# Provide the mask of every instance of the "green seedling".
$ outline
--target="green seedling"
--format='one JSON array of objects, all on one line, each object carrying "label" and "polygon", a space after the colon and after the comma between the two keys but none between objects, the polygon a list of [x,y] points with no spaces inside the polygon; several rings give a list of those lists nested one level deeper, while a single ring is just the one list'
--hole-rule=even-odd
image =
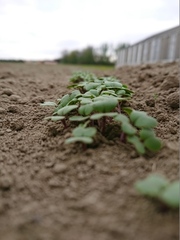
[{"label": "green seedling", "polygon": [[179,208],[179,197],[180,191],[179,189],[180,185],[178,181],[177,181],[170,183],[169,182],[165,177],[157,175],[150,175],[150,176],[143,180],[138,181],[135,183],[135,187],[137,191],[143,195],[157,200],[161,202],[167,206],[171,208]]},{"label": "green seedling", "polygon": [[84,149],[86,148],[86,144],[90,144],[93,143],[93,138],[95,135],[97,131],[96,128],[92,127],[86,127],[85,125],[81,125],[77,127],[73,130],[72,135],[74,136],[69,138],[64,142],[68,144],[77,142],[81,142]]},{"label": "green seedling", "polygon": [[103,117],[113,117],[117,116],[117,113],[115,112],[109,112],[107,113],[98,113],[91,115],[90,119],[93,120],[97,120]]},{"label": "green seedling", "polygon": [[113,111],[118,104],[118,100],[116,98],[112,97],[104,98],[100,99],[100,96],[99,98],[97,97],[94,102],[93,105],[93,110],[96,112],[104,112],[102,113]]},{"label": "green seedling", "polygon": [[62,116],[67,115],[67,114],[75,109],[79,108],[78,107],[77,105],[69,105],[71,106],[66,106],[62,108],[61,108],[56,112],[58,116],[59,115]]},{"label": "green seedling", "polygon": [[65,116],[48,116],[50,117],[46,117],[45,120],[50,120],[55,122],[60,121],[61,121],[64,126],[64,128],[67,128],[66,119],[65,121]]},{"label": "green seedling", "polygon": [[[106,128],[110,127],[111,124],[116,124],[120,131],[120,141],[134,145],[136,151],[140,154],[144,154],[148,151],[157,152],[161,147],[161,142],[159,138],[157,138],[153,129],[157,126],[157,122],[155,118],[148,116],[146,112],[142,111],[137,111],[125,106],[125,103],[131,99],[133,93],[127,86],[123,84],[116,77],[98,77],[93,74],[83,72],[79,72],[74,74],[69,81],[73,84],[69,86],[74,89],[70,94],[66,94],[60,99],[58,99],[58,104],[51,102],[46,102],[41,106],[51,106],[55,107],[53,115],[46,118],[55,121],[60,121],[67,127],[66,121],[83,123],[88,120],[89,127],[97,128],[102,134],[106,134]],[[82,135],[80,136],[75,135],[67,142],[81,142],[92,143],[93,137]]]},{"label": "green seedling", "polygon": [[[114,117],[114,120],[121,123],[121,127],[122,133],[120,139],[124,142],[126,141],[134,145],[135,148],[139,154],[143,154],[147,151],[145,150],[147,149],[151,151],[158,151],[161,147],[161,141],[155,135],[154,131],[152,130],[152,126],[156,126],[156,121],[154,118],[150,117],[144,112],[132,110],[130,111],[131,110],[128,111],[130,118],[123,114],[118,114],[118,115]],[[140,122],[141,118],[143,122],[142,126],[141,124],[137,125],[140,126],[137,128],[136,120]],[[142,128],[143,125],[143,127],[148,127],[146,128]],[[141,125],[141,130],[140,128]]]},{"label": "green seedling", "polygon": [[59,103],[57,108],[55,109],[55,113],[56,112],[62,108],[69,105],[76,104],[78,101],[78,97],[82,96],[81,95],[80,91],[78,90],[73,91],[71,94],[67,94],[62,97],[62,99],[58,99]]},{"label": "green seedling", "polygon": [[76,121],[74,122],[78,121],[76,122],[82,122],[89,119],[89,116],[84,117],[86,116],[73,116],[68,119],[71,121]]},{"label": "green seedling", "polygon": [[89,82],[93,81],[92,82],[96,79],[96,76],[93,74],[88,72],[84,72],[78,71],[77,73],[76,71],[70,79],[70,82],[77,83],[82,82],[80,81],[85,81]]},{"label": "green seedling", "polygon": [[164,191],[160,194],[159,199],[167,205],[173,208],[179,208],[179,202],[180,198],[179,200],[180,192],[180,185],[179,181],[176,181],[172,183],[164,189]]},{"label": "green seedling", "polygon": [[79,107],[78,112],[80,115],[85,116],[89,115],[93,112],[93,108],[92,104],[85,104],[87,105],[83,105]]},{"label": "green seedling", "polygon": [[58,105],[54,102],[45,102],[40,104],[42,106],[53,106],[54,107]]},{"label": "green seedling", "polygon": [[153,128],[157,126],[157,120],[154,118],[150,116],[148,116],[146,112],[140,111],[136,111],[134,109],[130,115],[130,118],[134,125],[139,128]]},{"label": "green seedling", "polygon": [[61,120],[65,119],[65,116],[49,116],[51,117],[46,117],[45,120],[51,120],[55,122]]}]

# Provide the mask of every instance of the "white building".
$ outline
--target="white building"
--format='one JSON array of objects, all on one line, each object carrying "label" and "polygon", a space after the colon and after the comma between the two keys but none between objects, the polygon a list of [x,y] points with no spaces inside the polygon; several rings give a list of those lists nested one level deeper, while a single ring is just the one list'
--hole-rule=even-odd
[{"label": "white building", "polygon": [[124,49],[119,50],[118,55],[117,64],[116,62],[116,67],[118,67],[126,65],[137,65],[145,63],[167,62],[177,61],[180,57],[180,26],[178,26],[171,29],[162,32],[147,38],[142,41],[139,42]]}]

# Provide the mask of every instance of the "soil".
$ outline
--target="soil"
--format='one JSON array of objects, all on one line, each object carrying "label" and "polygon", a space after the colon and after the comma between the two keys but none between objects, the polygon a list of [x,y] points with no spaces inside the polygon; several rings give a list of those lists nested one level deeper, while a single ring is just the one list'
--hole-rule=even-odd
[{"label": "soil", "polygon": [[159,123],[155,133],[163,140],[163,147],[158,153],[138,156],[132,145],[123,144],[116,140],[104,140],[95,148],[90,148],[85,151],[78,145],[65,145],[64,140],[72,134],[70,127],[64,130],[61,123],[52,123],[43,119],[52,114],[52,108],[39,106],[42,101],[54,101],[70,91],[67,89],[69,76],[79,67],[71,67],[58,65],[38,64],[16,64],[0,63],[0,70],[0,240],[7,240],[132,240],[175,240],[179,239],[178,227],[179,211],[169,210],[161,207],[161,205],[138,194],[134,188],[134,184],[137,180],[142,179],[153,173],[158,173],[163,175],[171,181],[178,179],[179,166],[178,162],[179,148],[178,144],[179,114],[179,96],[178,67],[177,63],[146,65],[135,67],[125,67],[117,69],[104,71],[94,70],[97,75],[108,76],[112,75],[118,77],[122,83],[126,84],[135,92],[130,105],[137,110],[143,110],[157,119]]}]

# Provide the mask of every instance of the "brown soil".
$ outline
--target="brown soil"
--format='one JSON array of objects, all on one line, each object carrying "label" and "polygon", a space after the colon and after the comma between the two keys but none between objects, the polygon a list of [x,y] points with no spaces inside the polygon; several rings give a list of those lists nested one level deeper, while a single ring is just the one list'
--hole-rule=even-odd
[{"label": "brown soil", "polygon": [[119,77],[121,82],[127,84],[135,93],[131,104],[135,110],[143,110],[158,120],[159,124],[156,130],[157,135],[163,140],[164,145],[160,153],[143,156],[138,156],[132,146],[122,144],[116,141],[104,141],[96,148],[83,151],[80,147],[72,145],[64,145],[64,141],[70,134],[70,128],[64,131],[61,123],[46,122],[43,118],[52,114],[52,108],[42,108],[39,103],[45,101],[53,101],[67,93],[68,79],[77,68],[54,65],[32,64],[7,64],[0,63],[0,70],[0,240],[122,240],[175,240],[179,239],[178,230],[178,211],[163,210],[160,205],[141,196],[134,190],[134,183],[152,173],[159,173],[171,180],[176,180],[178,176],[178,114],[179,100],[178,65],[174,63],[170,64],[148,65],[137,67],[126,67],[119,69],[105,72],[95,71],[101,75],[113,75]]}]

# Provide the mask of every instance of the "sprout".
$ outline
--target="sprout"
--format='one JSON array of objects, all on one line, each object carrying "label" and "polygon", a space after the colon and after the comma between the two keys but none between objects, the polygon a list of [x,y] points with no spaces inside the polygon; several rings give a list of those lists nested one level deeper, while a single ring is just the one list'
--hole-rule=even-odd
[{"label": "sprout", "polygon": [[83,126],[81,125],[79,126],[73,130],[72,135],[73,133],[73,137],[68,138],[65,142],[65,143],[70,144],[68,143],[80,142],[84,144],[91,144],[93,142],[93,138],[95,135],[97,131],[96,128],[92,127],[87,127],[86,129],[85,125]]},{"label": "sprout", "polygon": [[[125,143],[127,142],[133,145],[139,154],[144,154],[148,151],[157,152],[162,146],[160,139],[156,137],[155,132],[152,130],[157,126],[157,122],[155,118],[148,116],[146,112],[142,111],[137,111],[128,107],[126,107],[124,103],[132,97],[132,92],[127,86],[123,84],[115,77],[98,77],[93,74],[84,72],[78,72],[73,74],[72,78],[69,80],[72,84],[70,87],[74,89],[70,94],[66,94],[60,99],[58,99],[58,104],[51,102],[46,102],[40,105],[45,106],[55,106],[53,116],[45,118],[54,121],[61,121],[67,128],[66,121],[83,123],[88,120],[89,128],[87,128],[87,123],[82,128],[81,124],[72,135],[74,136],[66,141],[68,143],[79,141],[88,144],[93,142],[93,136],[87,136],[87,132],[91,130],[93,133],[96,128],[104,135],[106,132],[106,128],[108,129],[109,125],[114,124],[119,125],[120,135],[120,141]],[[80,131],[81,134],[77,136],[76,131]],[[84,131],[85,135],[81,135]],[[87,130],[81,130],[85,128]]]},{"label": "sprout", "polygon": [[58,105],[54,102],[45,102],[40,104],[42,106],[56,106]]},{"label": "sprout", "polygon": [[179,181],[175,181],[171,183],[164,177],[159,175],[155,175],[155,174],[147,177],[146,179],[138,181],[135,183],[135,187],[139,193],[140,193],[145,196],[150,197],[157,200],[161,203],[162,203],[171,208],[179,208],[179,203],[180,185]]}]

